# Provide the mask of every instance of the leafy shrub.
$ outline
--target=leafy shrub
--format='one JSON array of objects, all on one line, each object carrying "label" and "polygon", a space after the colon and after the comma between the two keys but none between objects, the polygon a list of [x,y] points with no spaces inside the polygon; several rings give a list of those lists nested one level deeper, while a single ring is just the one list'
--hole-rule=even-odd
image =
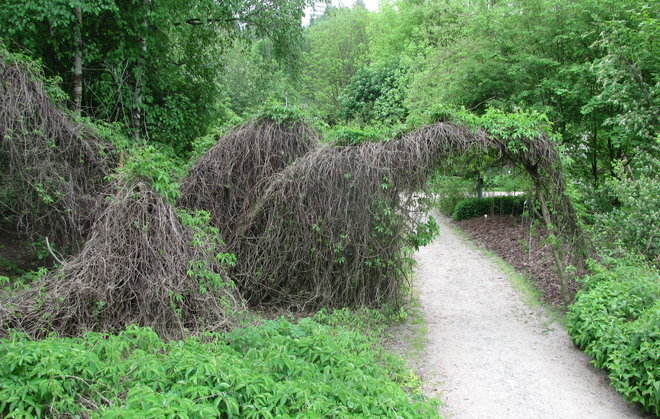
[{"label": "leafy shrub", "polygon": [[626,249],[630,249],[645,256],[650,261],[660,264],[660,233],[657,221],[660,217],[660,195],[657,191],[658,185],[658,172],[660,168],[660,159],[651,159],[648,165],[640,170],[641,174],[634,180],[627,179],[621,168],[621,179],[612,179],[607,182],[605,190],[600,194],[612,197],[615,204],[611,211],[596,215],[596,229],[604,236],[603,243],[608,243],[608,247],[617,246]]},{"label": "leafy shrub", "polygon": [[205,417],[319,417],[323,416],[396,417],[438,417],[435,407],[418,394],[408,394],[392,379],[411,375],[402,365],[379,349],[373,349],[374,341],[356,332],[322,325],[309,318],[294,324],[283,319],[267,322],[259,326],[237,330],[225,335],[211,334],[165,343],[149,328],[130,327],[118,335],[90,333],[79,339],[50,338],[32,342],[17,333],[0,344],[0,415],[7,417],[31,416],[84,415],[94,412],[104,417],[166,417],[170,416]]},{"label": "leafy shrub", "polygon": [[505,214],[518,215],[523,213],[526,198],[523,196],[503,196],[499,197],[479,198],[469,198],[458,202],[452,214],[453,220],[461,220],[478,217],[487,214]]},{"label": "leafy shrub", "polygon": [[396,60],[380,61],[359,70],[351,80],[350,84],[345,88],[339,98],[342,108],[343,117],[347,119],[358,119],[365,122],[376,120],[390,124],[404,121],[408,114],[408,110],[404,103],[405,93],[409,79],[406,66]]},{"label": "leafy shrub", "polygon": [[255,113],[253,120],[270,120],[275,122],[280,125],[292,125],[305,122],[308,119],[304,112],[300,107],[292,106],[285,106],[281,104],[268,102],[257,111]]},{"label": "leafy shrub", "polygon": [[179,185],[177,181],[182,175],[184,164],[182,160],[178,158],[172,149],[167,146],[161,146],[159,147],[155,144],[147,145],[134,145],[127,150],[126,157],[119,168],[117,172],[113,177],[116,179],[124,179],[129,181],[138,180],[146,180],[153,188],[157,192],[162,196],[170,203],[174,203],[179,195]]},{"label": "leafy shrub", "polygon": [[435,201],[435,206],[443,215],[451,216],[459,202],[466,199],[468,192],[474,188],[474,183],[462,177],[454,176],[445,176],[435,173],[430,179],[428,183],[428,190],[434,195]]},{"label": "leafy shrub", "polygon": [[593,274],[585,278],[585,289],[579,292],[568,313],[568,330],[574,342],[593,358],[592,363],[597,367],[609,370],[613,386],[632,402],[639,402],[648,411],[660,414],[660,346],[657,339],[660,334],[660,303],[660,283],[657,270],[629,257],[625,260],[614,261],[610,260],[610,266],[595,265]]},{"label": "leafy shrub", "polygon": [[646,311],[633,323],[629,324],[627,332],[628,340],[626,345],[621,347],[619,351],[614,352],[608,365],[612,385],[630,401],[641,403],[649,411],[660,417],[660,301],[656,301],[655,305]]},{"label": "leafy shrub", "polygon": [[346,126],[336,126],[326,132],[324,137],[327,142],[337,146],[354,146],[364,142],[376,142],[389,140],[391,137],[389,131],[384,130],[371,126],[361,128]]}]

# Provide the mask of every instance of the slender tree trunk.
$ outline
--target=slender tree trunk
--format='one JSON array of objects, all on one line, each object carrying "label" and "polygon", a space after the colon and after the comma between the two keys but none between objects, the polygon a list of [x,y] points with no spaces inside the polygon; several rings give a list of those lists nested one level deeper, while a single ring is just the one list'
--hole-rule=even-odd
[{"label": "slender tree trunk", "polygon": [[478,199],[481,199],[483,195],[483,179],[480,173],[477,176],[476,190],[476,194]]},{"label": "slender tree trunk", "polygon": [[594,184],[594,188],[598,188],[598,175],[597,160],[598,156],[597,149],[597,128],[594,124],[592,136],[592,157],[591,159],[592,173]]},{"label": "slender tree trunk", "polygon": [[571,304],[566,275],[563,264],[561,260],[561,250],[558,241],[557,231],[552,221],[545,196],[542,186],[537,178],[533,178],[536,190],[536,194],[540,204],[544,221],[548,230],[553,257],[560,281],[560,288],[562,299],[565,305]]},{"label": "slender tree trunk", "polygon": [[614,148],[611,140],[611,136],[607,136],[607,144],[609,160],[609,166],[610,174],[613,178],[615,176],[614,169],[613,160],[614,162]]},{"label": "slender tree trunk", "polygon": [[622,155],[623,159],[623,165],[625,172],[628,176],[630,180],[634,181],[636,180],[631,168],[630,163],[630,161],[625,153]]},{"label": "slender tree trunk", "polygon": [[[134,72],[135,77],[134,100],[134,108],[132,114],[132,123],[133,129],[132,136],[135,141],[139,141],[143,123],[142,107],[143,99],[143,84],[145,60],[147,49],[147,43],[146,39],[147,33],[148,23],[145,17],[143,21],[143,32],[141,37],[139,40],[141,52],[139,54],[136,66]],[[145,15],[150,0],[144,0],[143,4]]]},{"label": "slender tree trunk", "polygon": [[83,46],[82,35],[82,16],[81,7],[77,6],[75,11],[77,22],[75,33],[75,44],[74,69],[73,103],[74,112],[81,113],[82,95],[82,80],[83,82],[82,63]]}]

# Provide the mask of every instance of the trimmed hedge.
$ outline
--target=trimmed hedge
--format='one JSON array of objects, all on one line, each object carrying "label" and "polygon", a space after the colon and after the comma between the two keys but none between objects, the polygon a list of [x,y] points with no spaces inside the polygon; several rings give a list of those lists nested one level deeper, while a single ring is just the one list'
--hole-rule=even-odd
[{"label": "trimmed hedge", "polygon": [[577,294],[575,302],[570,308],[568,314],[568,330],[575,344],[592,357],[592,362],[596,367],[608,370],[612,385],[631,402],[640,403],[646,411],[660,415],[660,283],[657,270],[642,263],[629,260],[618,261],[609,269],[600,265],[595,265],[595,273],[585,278],[585,289]]},{"label": "trimmed hedge", "polygon": [[455,220],[461,220],[479,217],[488,214],[513,215],[519,215],[523,213],[525,204],[526,196],[502,196],[498,197],[474,198],[465,199],[458,202],[451,217]]}]

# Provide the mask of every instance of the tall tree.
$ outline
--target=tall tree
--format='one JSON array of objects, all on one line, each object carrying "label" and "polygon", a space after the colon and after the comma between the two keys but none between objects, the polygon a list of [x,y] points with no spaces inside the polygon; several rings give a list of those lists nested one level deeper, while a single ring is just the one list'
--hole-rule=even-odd
[{"label": "tall tree", "polygon": [[0,12],[0,36],[10,42],[10,48],[27,50],[31,55],[42,60],[53,75],[61,76],[72,98],[74,108],[80,107],[88,114],[99,118],[122,122],[128,132],[134,132],[136,136],[168,143],[181,150],[187,149],[192,138],[204,133],[207,127],[217,116],[217,104],[224,101],[216,79],[223,69],[221,52],[232,44],[234,39],[253,33],[273,39],[274,50],[278,57],[285,57],[295,52],[302,29],[300,24],[306,0],[276,0],[265,2],[254,0],[204,1],[176,0],[130,0],[126,1],[108,0],[7,0]]},{"label": "tall tree", "polygon": [[328,8],[324,16],[307,29],[305,38],[306,42],[306,50],[303,56],[304,66],[302,85],[302,93],[321,113],[331,120],[338,120],[341,110],[340,95],[355,74],[367,61],[368,44],[367,25],[370,12],[362,7],[349,8]]}]

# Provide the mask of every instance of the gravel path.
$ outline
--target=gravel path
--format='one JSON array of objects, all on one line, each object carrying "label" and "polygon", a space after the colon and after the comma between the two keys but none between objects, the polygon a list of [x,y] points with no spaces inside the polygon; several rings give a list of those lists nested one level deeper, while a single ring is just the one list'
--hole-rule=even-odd
[{"label": "gravel path", "polygon": [[[413,361],[425,382],[425,392],[443,400],[442,415],[449,418],[603,418],[633,418],[642,416],[609,387],[607,376],[590,365],[587,356],[573,345],[563,327],[551,321],[541,308],[531,308],[524,304],[503,273],[491,259],[453,230],[448,221],[437,217],[441,227],[440,238],[419,251],[416,280],[425,326],[424,345]],[[401,345],[412,340],[409,331],[400,333]]]}]

